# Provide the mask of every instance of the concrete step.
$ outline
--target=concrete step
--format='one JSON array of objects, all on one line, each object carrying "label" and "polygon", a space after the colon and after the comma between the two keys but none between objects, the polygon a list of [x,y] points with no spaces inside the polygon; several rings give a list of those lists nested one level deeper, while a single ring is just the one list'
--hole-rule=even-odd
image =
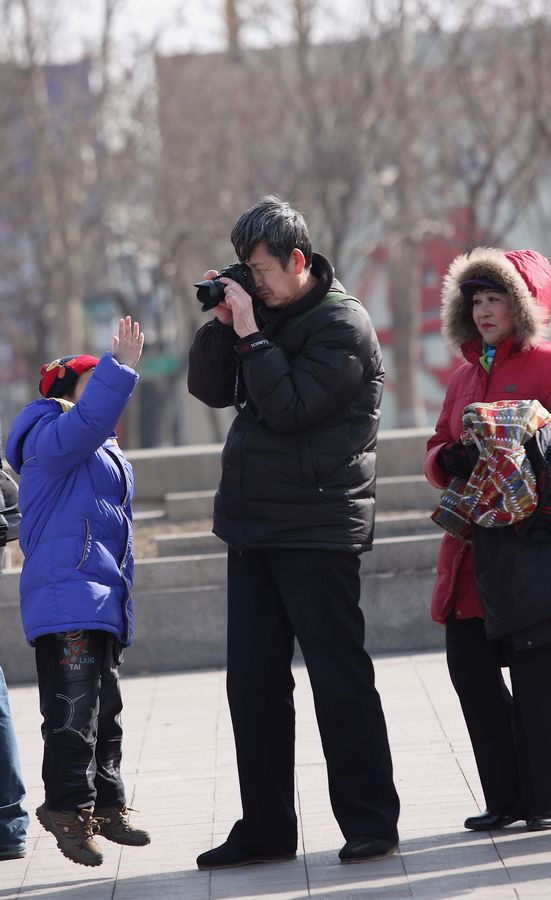
[{"label": "concrete step", "polygon": [[[226,576],[226,550],[223,543],[214,538],[218,550],[211,550],[183,555],[161,556],[156,559],[138,560],[136,564],[135,584],[138,589],[153,588],[162,589],[176,585],[183,587],[198,587],[224,583]],[[434,533],[416,535],[405,537],[390,537],[375,539],[373,551],[362,555],[362,573],[376,574],[432,570],[435,566],[442,532],[434,526]],[[206,534],[199,539],[208,548],[215,546],[209,540]]]},{"label": "concrete step", "polygon": [[137,591],[201,587],[225,584],[226,578],[226,551],[222,544],[219,552],[201,553],[184,556],[167,556],[154,559],[136,560],[134,582]]},{"label": "concrete step", "polygon": [[[224,544],[216,538],[218,550],[211,552],[198,552],[194,554],[166,556],[155,558],[136,560],[134,583],[135,591],[171,589],[175,587],[201,587],[224,583],[226,578],[226,549]],[[389,537],[376,539],[372,551],[362,555],[362,573],[391,573],[416,570],[420,571],[434,568],[442,533],[435,525],[435,533],[403,537]],[[0,583],[0,595],[15,602],[18,592],[19,569],[7,569]]]},{"label": "concrete step", "polygon": [[158,535],[155,539],[158,557],[195,555],[199,554],[219,552],[225,550],[225,544],[215,535],[209,531],[201,531],[199,532],[185,532],[169,535]]},{"label": "concrete step", "polygon": [[423,466],[427,442],[434,432],[434,428],[419,427],[415,428],[389,429],[379,431],[377,445],[377,469],[378,477],[390,477],[402,475],[417,475],[423,473]]},{"label": "concrete step", "polygon": [[166,512],[164,508],[150,508],[152,509],[133,510],[133,519],[135,523],[143,523],[143,524],[159,522],[167,517]]},{"label": "concrete step", "polygon": [[391,574],[418,571],[434,570],[443,532],[435,524],[433,533],[393,537],[376,538],[371,552],[362,555],[361,573]]},{"label": "concrete step", "polygon": [[[389,537],[404,537],[427,533],[432,534],[436,533],[436,527],[430,517],[432,510],[402,510],[395,512],[377,513],[375,531],[377,539]],[[187,531],[166,535],[155,535],[155,541],[158,557],[177,556],[183,556],[218,552],[225,547],[223,542],[210,531],[203,531],[191,532]]]},{"label": "concrete step", "polygon": [[[226,553],[210,553],[188,557],[170,557],[137,561],[133,594],[135,610],[135,646],[125,657],[124,674],[135,674],[225,665],[226,632]],[[443,647],[445,630],[430,620],[430,597],[434,581],[434,563],[441,536],[420,535],[409,539],[389,538],[377,540],[373,552],[362,555],[361,604],[366,620],[366,647],[373,653],[423,650]],[[0,581],[0,657],[6,677],[12,683],[35,682],[34,655],[26,644],[21,627],[18,593],[19,570],[8,570]]]},{"label": "concrete step", "polygon": [[177,492],[170,492],[165,495],[165,500],[164,504],[167,516],[170,521],[191,521],[205,519],[212,519],[214,494],[215,490],[199,490],[201,491]]},{"label": "concrete step", "polygon": [[[217,486],[220,476],[221,465],[220,461],[222,444],[208,444],[179,447],[163,447],[129,451],[127,455],[134,468],[136,501],[159,501],[176,488],[184,492],[212,490]],[[378,477],[383,478],[404,475],[418,475],[422,473],[426,442],[433,431],[429,427],[379,431],[377,455]]]},{"label": "concrete step", "polygon": [[375,523],[375,533],[376,539],[387,537],[404,537],[424,533],[433,533],[436,528],[431,516],[434,507],[425,509],[410,510],[402,509],[394,511],[380,511],[377,507]]},{"label": "concrete step", "polygon": [[[423,475],[381,477],[377,479],[377,511],[382,512],[409,510],[433,510],[439,502],[440,492],[427,482]],[[197,519],[208,519],[212,514],[214,490],[198,490],[183,492],[170,492],[165,495],[165,507],[168,519],[172,521],[189,521]]]},{"label": "concrete step", "polygon": [[194,491],[211,490],[215,488],[220,478],[220,470],[221,444],[210,444],[179,447],[162,447],[128,451],[126,455],[133,465],[135,485],[135,500],[140,501],[158,501],[177,486],[181,490]]},{"label": "concrete step", "polygon": [[[135,597],[136,619],[135,645],[126,656],[124,669],[128,674],[149,671],[168,671],[211,666],[224,666],[226,662],[226,583],[215,586],[154,589],[141,590]],[[366,621],[366,646],[371,653],[443,649],[445,630],[430,619],[430,598],[434,580],[434,571],[427,571],[390,574],[371,574],[362,576],[361,605]]]},{"label": "concrete step", "polygon": [[438,503],[441,492],[428,483],[423,474],[417,475],[402,475],[377,478],[376,493],[377,509],[382,512],[404,510],[402,509],[419,510],[434,509]]}]

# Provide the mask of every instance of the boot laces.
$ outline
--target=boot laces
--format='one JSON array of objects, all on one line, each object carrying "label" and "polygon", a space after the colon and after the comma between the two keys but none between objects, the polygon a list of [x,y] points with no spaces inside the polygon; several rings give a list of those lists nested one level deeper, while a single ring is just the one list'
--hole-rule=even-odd
[{"label": "boot laces", "polygon": [[94,815],[92,810],[85,809],[78,813],[77,814],[77,818],[81,825],[85,838],[91,838],[100,831],[100,827],[99,820]]},{"label": "boot laces", "polygon": [[102,810],[103,815],[94,814],[95,819],[98,824],[98,827],[104,823],[107,825],[121,826],[128,830],[133,829],[129,822],[129,813],[136,810],[123,804],[122,806],[108,807]]}]

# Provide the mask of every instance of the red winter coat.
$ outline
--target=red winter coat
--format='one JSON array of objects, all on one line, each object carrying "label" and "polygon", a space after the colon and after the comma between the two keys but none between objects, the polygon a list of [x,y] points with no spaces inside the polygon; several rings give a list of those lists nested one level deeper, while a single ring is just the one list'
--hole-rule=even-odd
[{"label": "red winter coat", "polygon": [[[444,489],[452,478],[440,468],[436,458],[441,447],[458,440],[462,431],[462,414],[465,406],[474,402],[493,402],[498,400],[535,399],[551,411],[551,344],[542,342],[543,324],[551,309],[551,265],[546,258],[532,251],[504,251],[488,248],[478,248],[469,255],[457,257],[444,280],[442,303],[443,334],[454,349],[460,350],[466,362],[451,377],[434,435],[428,440],[424,474],[434,486]],[[459,618],[483,617],[475,582],[470,545],[444,534],[437,563],[437,573],[432,600],[432,619],[443,623],[452,612]],[[515,336],[498,344],[489,375],[478,361],[482,351],[482,340],[472,320],[472,307],[464,299],[459,287],[462,282],[475,277],[490,278],[505,285],[512,300],[512,310],[515,323]]]}]

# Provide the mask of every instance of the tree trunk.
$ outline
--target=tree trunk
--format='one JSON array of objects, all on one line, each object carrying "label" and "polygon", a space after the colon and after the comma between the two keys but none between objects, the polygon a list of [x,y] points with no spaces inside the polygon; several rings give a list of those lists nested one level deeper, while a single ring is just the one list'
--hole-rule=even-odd
[{"label": "tree trunk", "polygon": [[396,411],[396,423],[398,427],[408,427],[425,425],[425,413],[420,380],[421,364],[419,339],[421,323],[420,309],[421,305],[419,245],[413,240],[406,237],[391,255],[390,268],[390,287],[394,313],[393,320],[394,327],[393,331]]}]

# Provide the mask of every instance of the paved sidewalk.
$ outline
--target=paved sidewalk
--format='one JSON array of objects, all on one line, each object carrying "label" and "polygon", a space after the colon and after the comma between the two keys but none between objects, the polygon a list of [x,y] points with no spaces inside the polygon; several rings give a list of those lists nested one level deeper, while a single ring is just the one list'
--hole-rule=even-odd
[{"label": "paved sidewalk", "polygon": [[551,898],[551,833],[528,834],[521,825],[491,834],[466,832],[462,827],[464,817],[482,807],[482,798],[461,714],[448,678],[442,652],[376,658],[377,681],[386,712],[402,804],[400,855],[370,864],[342,866],[336,856],[343,841],[329,808],[325,771],[306,672],[302,666],[296,667],[297,743],[297,785],[301,840],[297,862],[198,873],[195,866],[196,854],[221,842],[240,811],[231,731],[224,694],[224,671],[213,671],[123,679],[125,707],[124,775],[135,822],[150,829],[153,843],[145,848],[121,848],[104,840],[105,862],[100,869],[87,869],[67,861],[57,849],[53,837],[42,830],[34,817],[34,808],[42,801],[40,720],[35,686],[10,689],[33,820],[30,835],[30,851],[26,859],[0,863],[0,900],[32,897],[92,900],[253,900],[258,897],[279,900],[314,897],[318,900],[347,900],[407,898]]}]

